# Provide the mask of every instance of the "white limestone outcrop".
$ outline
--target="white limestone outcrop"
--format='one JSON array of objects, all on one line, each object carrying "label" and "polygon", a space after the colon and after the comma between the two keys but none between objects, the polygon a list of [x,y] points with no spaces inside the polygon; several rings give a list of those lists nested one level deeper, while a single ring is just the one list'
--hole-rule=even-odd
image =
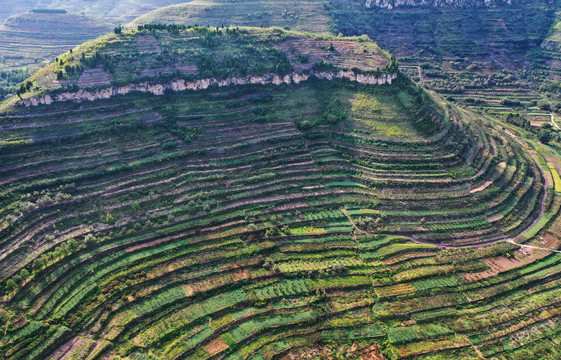
[{"label": "white limestone outcrop", "polygon": [[163,95],[166,90],[176,91],[195,90],[204,90],[214,86],[219,87],[225,87],[239,85],[298,84],[308,80],[312,77],[325,80],[346,79],[363,84],[376,85],[390,84],[397,78],[397,73],[382,73],[378,76],[367,74],[358,74],[352,71],[326,72],[320,72],[300,73],[294,73],[283,76],[273,74],[269,74],[261,76],[249,76],[242,78],[237,78],[233,77],[220,80],[213,78],[208,78],[192,81],[178,80],[163,84],[156,84],[145,82],[120,86],[112,86],[107,88],[97,89],[81,89],[75,92],[64,92],[53,94],[48,94],[31,97],[27,99],[19,100],[17,104],[27,106],[35,106],[43,104],[47,105],[55,102],[70,101],[78,102],[87,101],[91,101],[110,98],[117,95],[124,95],[133,92],[151,93],[154,95]]}]

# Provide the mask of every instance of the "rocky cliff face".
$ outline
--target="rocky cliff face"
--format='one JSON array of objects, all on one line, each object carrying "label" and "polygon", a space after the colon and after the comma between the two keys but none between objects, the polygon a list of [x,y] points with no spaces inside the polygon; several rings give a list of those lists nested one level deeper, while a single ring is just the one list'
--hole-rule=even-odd
[{"label": "rocky cliff face", "polygon": [[376,85],[391,84],[393,80],[397,78],[397,73],[383,73],[378,76],[372,75],[358,74],[352,71],[341,71],[337,72],[312,72],[308,74],[294,73],[283,76],[272,74],[260,76],[250,76],[243,78],[229,78],[222,80],[211,78],[202,79],[190,82],[183,80],[178,80],[163,84],[140,83],[121,86],[114,86],[106,88],[94,90],[88,90],[82,89],[76,92],[64,92],[50,95],[50,94],[32,97],[18,101],[16,104],[26,106],[36,106],[42,104],[51,104],[55,102],[70,101],[78,102],[87,101],[92,101],[102,99],[108,99],[117,95],[124,95],[133,92],[151,93],[154,95],[163,95],[165,91],[203,90],[213,86],[218,87],[223,87],[239,85],[298,84],[313,78],[328,80],[339,79],[346,79],[363,84]]},{"label": "rocky cliff face", "polygon": [[503,5],[510,5],[513,0],[365,0],[365,6],[368,8],[378,8],[391,9],[401,7],[423,6],[436,7],[452,6],[457,7],[475,8],[482,7],[493,7]]}]

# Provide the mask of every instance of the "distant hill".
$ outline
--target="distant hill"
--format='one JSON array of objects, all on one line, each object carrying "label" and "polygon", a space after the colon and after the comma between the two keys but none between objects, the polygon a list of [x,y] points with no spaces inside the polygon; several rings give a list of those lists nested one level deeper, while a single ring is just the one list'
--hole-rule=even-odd
[{"label": "distant hill", "polygon": [[38,0],[2,0],[2,6],[0,6],[0,24],[2,24],[8,17],[25,12],[29,11],[36,8],[39,2]]},{"label": "distant hill", "polygon": [[4,0],[0,6],[0,101],[14,92],[14,87],[34,71],[52,61],[56,56],[81,43],[111,31],[113,27],[131,20],[141,15],[154,10],[162,6],[187,2],[180,0],[97,0],[93,1],[71,0],[67,1],[57,0]]},{"label": "distant hill", "polygon": [[93,0],[95,1],[82,0],[4,0],[0,9],[0,24],[6,19],[11,16],[36,9],[63,9],[75,13],[83,13],[90,16],[99,16],[111,18],[133,19],[138,16],[156,9],[160,7],[180,3],[188,2],[188,0]]},{"label": "distant hill", "polygon": [[[555,49],[555,13],[558,9],[558,2],[539,0],[532,1],[485,2],[488,6],[474,6],[482,2],[472,1],[448,1],[444,2],[414,1],[415,6],[388,7],[372,2],[370,7],[362,0],[331,0],[326,4],[329,14],[335,23],[334,30],[348,36],[365,34],[396,56],[403,70],[417,82],[450,98],[472,107],[482,107],[494,114],[504,115],[505,111],[517,113],[526,117],[534,124],[549,122],[549,114],[535,107],[556,92],[560,94],[557,84],[542,84],[549,81],[547,63],[554,69],[558,67],[557,54],[543,54],[543,48]],[[560,95],[554,95],[554,102],[561,100]],[[440,4],[447,6],[434,6]]]},{"label": "distant hill", "polygon": [[325,2],[321,0],[285,0],[279,1],[257,0],[224,1],[214,0],[196,0],[189,3],[165,7],[139,17],[127,26],[132,27],[149,23],[173,23],[189,25],[232,26],[263,26],[267,27],[276,26],[292,30],[320,33],[329,33],[331,21],[325,9]]},{"label": "distant hill", "polygon": [[530,53],[530,57],[536,70],[536,74],[543,82],[539,85],[538,89],[553,98],[561,99],[561,12],[556,12],[555,20],[551,27],[551,31],[541,44],[541,47]]},{"label": "distant hill", "polygon": [[484,8],[505,5],[509,5],[514,2],[520,2],[516,0],[442,0],[364,0],[365,7],[369,8],[373,7],[389,9],[407,7],[449,7],[472,8]]},{"label": "distant hill", "polygon": [[48,60],[84,42],[95,38],[112,30],[115,24],[102,18],[85,16],[73,13],[47,12],[40,11],[38,12],[29,12],[10,17],[0,28],[0,55],[4,60],[0,68],[32,65],[36,65],[43,61]]},{"label": "distant hill", "polygon": [[24,13],[10,17],[0,28],[0,102],[4,96],[13,92],[16,85],[23,80],[18,73],[31,73],[51,62],[58,55],[86,41],[97,37],[113,30],[115,23],[99,17],[83,16],[78,14],[59,11],[55,12],[51,11],[37,11]]}]

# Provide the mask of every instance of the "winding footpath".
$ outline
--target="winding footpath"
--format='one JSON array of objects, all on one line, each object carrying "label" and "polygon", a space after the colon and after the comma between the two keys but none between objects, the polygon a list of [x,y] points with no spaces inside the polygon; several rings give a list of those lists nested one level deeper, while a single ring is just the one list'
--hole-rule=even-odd
[{"label": "winding footpath", "polygon": [[561,130],[561,129],[554,120],[554,116],[552,112],[550,112],[551,120],[552,125],[558,130]]}]

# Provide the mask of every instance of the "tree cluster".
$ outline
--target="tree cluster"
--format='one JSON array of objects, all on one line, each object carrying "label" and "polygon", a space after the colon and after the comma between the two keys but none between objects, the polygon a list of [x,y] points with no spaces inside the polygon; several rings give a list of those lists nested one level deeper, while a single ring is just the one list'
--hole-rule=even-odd
[{"label": "tree cluster", "polygon": [[181,30],[186,30],[187,28],[191,28],[191,26],[188,26],[180,24],[167,24],[157,23],[155,24],[151,24],[139,25],[138,27],[138,31],[147,30],[165,30],[169,31],[174,32]]},{"label": "tree cluster", "polygon": [[558,133],[551,124],[545,123],[539,128],[532,126],[530,121],[524,116],[519,114],[515,114],[511,113],[506,116],[505,121],[508,123],[516,126],[535,134],[540,142],[547,144],[552,141],[559,141],[560,137]]},{"label": "tree cluster", "polygon": [[21,95],[25,93],[31,89],[33,84],[29,81],[25,81],[27,82],[21,84],[19,89],[16,91],[17,96],[21,98]]},{"label": "tree cluster", "polygon": [[[95,52],[93,56],[89,57],[82,56],[80,62],[87,68],[103,67],[104,71],[114,72],[114,65],[112,59],[110,55],[97,52]],[[82,68],[77,66],[74,71],[78,71]]]}]

